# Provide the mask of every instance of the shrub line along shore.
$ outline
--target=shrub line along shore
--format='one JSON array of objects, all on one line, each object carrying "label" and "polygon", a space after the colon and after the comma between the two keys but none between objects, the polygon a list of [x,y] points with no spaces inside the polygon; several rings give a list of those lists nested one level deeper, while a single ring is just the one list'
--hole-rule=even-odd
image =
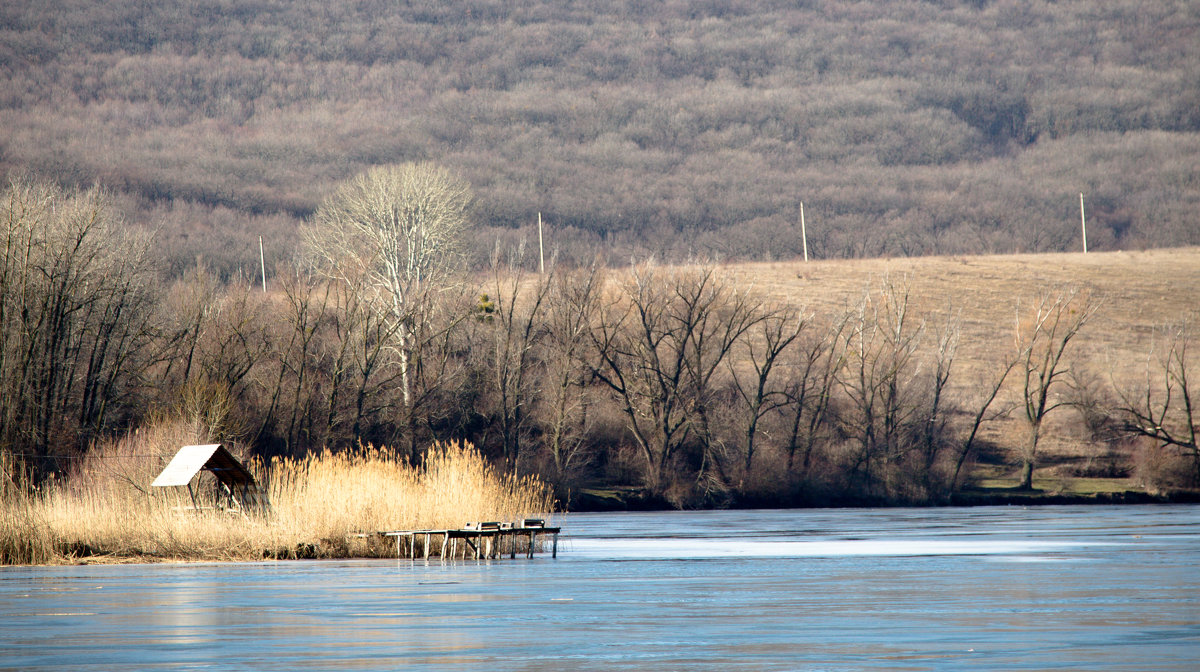
[{"label": "shrub line along shore", "polygon": [[[1100,396],[1077,396],[1048,420],[1030,490],[1018,491],[1019,438],[1026,429],[1011,396],[1005,410],[986,420],[977,445],[964,464],[964,478],[953,487],[921,499],[907,498],[902,490],[869,492],[842,480],[834,468],[855,454],[835,451],[847,437],[838,430],[818,437],[809,479],[763,481],[763,475],[784,473],[786,453],[770,442],[758,444],[753,470],[735,469],[725,474],[724,491],[710,491],[709,498],[695,499],[696,487],[714,485],[697,467],[713,456],[728,468],[738,466],[728,455],[710,455],[686,443],[666,473],[673,478],[654,492],[642,483],[644,464],[632,453],[591,442],[610,440],[627,445],[631,437],[616,428],[622,422],[593,395],[588,417],[574,416],[597,437],[576,445],[585,460],[555,474],[551,454],[527,443],[519,457],[524,471],[552,475],[544,481],[527,480],[531,503],[490,509],[475,503],[447,510],[426,498],[431,514],[410,510],[374,523],[362,512],[390,511],[394,504],[362,502],[361,492],[376,491],[380,500],[400,497],[400,485],[441,476],[435,463],[414,467],[410,450],[369,449],[256,462],[270,484],[275,511],[285,510],[290,497],[297,501],[283,523],[235,522],[241,532],[231,538],[200,530],[204,515],[179,520],[147,506],[167,506],[162,498],[149,497],[143,490],[172,452],[229,420],[229,398],[193,387],[181,407],[191,422],[155,421],[119,439],[96,443],[49,480],[20,478],[20,462],[6,451],[4,494],[4,562],[70,562],[71,558],[254,559],[265,557],[332,557],[355,553],[386,553],[383,547],[351,551],[343,534],[373,529],[456,527],[469,521],[509,520],[550,510],[553,496],[572,510],[662,509],[696,505],[741,508],[848,505],[1196,502],[1189,455],[1155,440],[1122,432],[1116,391],[1138,383],[1161,361],[1146,356],[1164,345],[1156,326],[1187,315],[1200,301],[1200,250],[1182,250],[1003,257],[956,257],[730,265],[720,269],[722,277],[763,290],[769,300],[802,295],[815,312],[832,313],[885,277],[905,277],[912,310],[933,317],[946,304],[963,313],[958,394],[969,401],[975,385],[988,371],[989,358],[1021,298],[1043,284],[1082,283],[1103,299],[1073,363],[1079,385],[1060,389],[1062,397],[1090,390]],[[465,471],[506,482],[489,464],[503,462],[503,453],[493,449]],[[966,414],[950,414],[947,437],[963,437]],[[286,492],[302,472],[307,504]],[[615,290],[627,271],[616,271],[605,281]],[[346,512],[336,524],[325,508]],[[884,467],[887,451],[870,456]],[[316,477],[337,472],[344,480]],[[940,460],[934,473],[951,465]],[[444,492],[471,490],[459,485]]]},{"label": "shrub line along shore", "polygon": [[[23,181],[9,187],[28,254],[6,257],[0,388],[4,501],[4,562],[39,562],[91,554],[188,558],[329,557],[345,553],[345,533],[374,529],[453,528],[472,520],[512,520],[550,510],[552,499],[567,509],[609,506],[596,492],[626,490],[621,507],[719,507],[931,504],[1048,501],[1128,501],[1142,497],[1187,500],[1200,481],[1200,454],[1193,439],[1195,398],[1196,306],[1200,304],[1200,250],[665,266],[649,261],[627,268],[552,268],[538,274],[517,256],[474,274],[439,266],[405,289],[403,311],[370,292],[381,283],[303,274],[262,291],[223,285],[200,274],[155,295],[141,256],[110,229],[100,240],[90,217],[105,208],[103,195]],[[309,501],[269,524],[247,522],[229,539],[188,523],[165,523],[147,504],[146,483],[180,445],[218,442],[236,446],[244,458],[280,454],[258,466],[272,489],[332,469],[344,479],[302,481]],[[447,519],[427,522],[421,509],[371,523],[370,516],[397,506],[373,501],[352,506],[368,490],[399,499],[396,483],[435,477],[439,440],[465,436],[478,441],[478,468],[531,487],[530,504],[503,509],[423,501]],[[79,283],[50,284],[63,231],[75,225],[91,247],[76,269]],[[77,318],[62,330],[39,328],[38,308]],[[316,452],[313,447],[370,445],[390,447]],[[363,474],[389,473],[379,465],[408,465],[368,484]],[[354,512],[335,524],[322,522],[347,507]],[[372,256],[354,268],[381,270]],[[571,500],[586,492],[596,504]],[[138,520],[124,528],[106,520]]]}]

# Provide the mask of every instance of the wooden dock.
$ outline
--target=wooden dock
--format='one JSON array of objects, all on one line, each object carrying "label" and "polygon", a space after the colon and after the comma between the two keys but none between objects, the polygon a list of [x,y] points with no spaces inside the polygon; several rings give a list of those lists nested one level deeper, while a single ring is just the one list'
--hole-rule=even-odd
[{"label": "wooden dock", "polygon": [[[468,523],[459,529],[435,529],[383,531],[375,533],[381,537],[395,537],[397,558],[429,558],[440,541],[440,551],[436,556],[445,559],[454,559],[460,556],[464,559],[498,559],[506,555],[514,559],[519,551],[531,559],[536,551],[539,535],[551,535],[551,557],[556,558],[560,528],[546,526],[542,519],[526,519],[515,523],[489,522]],[[422,541],[420,555],[418,551],[418,540]]]}]

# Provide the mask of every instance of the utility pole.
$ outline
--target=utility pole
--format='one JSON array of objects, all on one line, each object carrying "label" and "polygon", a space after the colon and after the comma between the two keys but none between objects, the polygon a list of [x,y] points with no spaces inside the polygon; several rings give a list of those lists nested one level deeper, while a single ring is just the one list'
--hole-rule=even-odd
[{"label": "utility pole", "polygon": [[260,250],[260,265],[262,277],[262,289],[265,294],[266,292],[265,261],[265,257],[263,249],[263,243],[262,236],[259,236]]},{"label": "utility pole", "polygon": [[803,200],[800,204],[800,213],[802,233],[802,238],[804,261],[807,262],[808,258],[806,230]]},{"label": "utility pole", "polygon": [[1082,239],[1083,253],[1087,253],[1086,219],[1084,205],[1084,195],[1081,191],[1080,196],[1081,228],[1082,228]]},{"label": "utility pole", "polygon": [[539,263],[540,273],[544,274],[545,271],[544,266],[544,250],[542,228],[542,217],[539,211],[538,216],[539,251]]}]

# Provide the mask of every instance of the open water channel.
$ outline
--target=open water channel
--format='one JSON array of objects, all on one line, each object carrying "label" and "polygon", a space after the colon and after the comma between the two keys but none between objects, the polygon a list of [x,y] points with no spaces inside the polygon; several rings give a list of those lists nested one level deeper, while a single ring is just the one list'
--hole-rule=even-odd
[{"label": "open water channel", "polygon": [[0,669],[191,670],[381,670],[405,668],[515,670],[1200,670],[1200,509],[1198,505],[575,514],[557,517],[565,532],[558,559],[438,562],[382,560],[0,568]]}]

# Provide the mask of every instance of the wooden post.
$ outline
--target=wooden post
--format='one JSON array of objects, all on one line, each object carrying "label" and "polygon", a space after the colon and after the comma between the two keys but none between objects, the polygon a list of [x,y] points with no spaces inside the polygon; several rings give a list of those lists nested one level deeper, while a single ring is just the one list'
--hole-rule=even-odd
[{"label": "wooden post", "polygon": [[542,227],[542,217],[539,211],[538,216],[539,251],[539,263],[540,273],[544,274],[545,271],[544,266],[544,251]]},{"label": "wooden post", "polygon": [[1087,253],[1086,219],[1084,205],[1084,195],[1081,191],[1080,196],[1081,226],[1082,230],[1082,239],[1083,253]]},{"label": "wooden post", "polygon": [[804,210],[804,203],[800,202],[800,213],[802,233],[802,237],[804,261],[808,261],[807,243],[806,234],[806,228]]}]

